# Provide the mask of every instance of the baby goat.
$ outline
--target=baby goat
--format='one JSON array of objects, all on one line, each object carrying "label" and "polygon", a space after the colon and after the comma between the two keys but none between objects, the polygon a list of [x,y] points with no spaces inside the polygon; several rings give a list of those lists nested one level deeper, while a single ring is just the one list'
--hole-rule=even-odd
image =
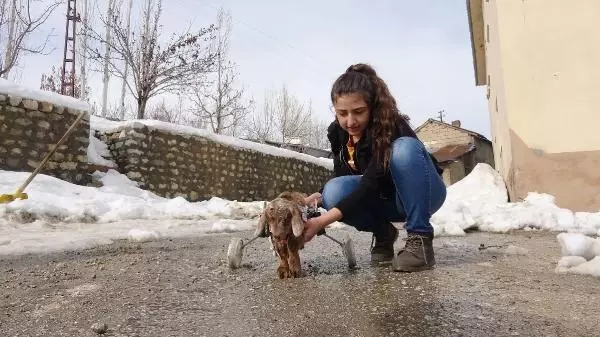
[{"label": "baby goat", "polygon": [[289,278],[296,278],[301,276],[301,263],[299,254],[299,250],[303,249],[302,235],[304,230],[305,225],[302,215],[302,208],[307,206],[305,202],[305,194],[297,192],[283,192],[270,202],[266,207],[260,217],[256,230],[255,235],[263,237],[270,236],[270,239],[279,260],[279,265],[277,269],[277,273],[280,279]]}]

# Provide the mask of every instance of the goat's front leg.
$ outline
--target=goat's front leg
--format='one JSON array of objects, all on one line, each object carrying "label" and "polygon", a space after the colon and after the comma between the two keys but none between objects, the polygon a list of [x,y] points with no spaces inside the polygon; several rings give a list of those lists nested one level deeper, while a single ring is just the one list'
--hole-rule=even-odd
[{"label": "goat's front leg", "polygon": [[279,265],[277,269],[277,272],[280,279],[290,278],[290,267],[288,263],[288,250],[287,245],[276,244],[276,250],[278,257],[279,261]]},{"label": "goat's front leg", "polygon": [[299,249],[298,245],[290,244],[288,247],[288,262],[290,273],[290,277],[297,278],[301,276],[301,262],[299,254]]}]

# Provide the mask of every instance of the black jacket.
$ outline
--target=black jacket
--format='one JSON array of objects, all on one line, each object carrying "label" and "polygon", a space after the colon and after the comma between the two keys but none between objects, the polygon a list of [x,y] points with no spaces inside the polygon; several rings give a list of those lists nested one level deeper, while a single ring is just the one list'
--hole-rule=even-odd
[{"label": "black jacket", "polygon": [[[328,137],[331,147],[334,164],[334,177],[350,175],[362,175],[362,178],[357,189],[343,199],[335,206],[344,214],[357,205],[360,199],[366,196],[371,197],[377,197],[395,200],[395,187],[389,169],[384,172],[382,168],[378,168],[375,160],[372,160],[372,138],[368,129],[363,137],[355,144],[354,163],[357,170],[355,171],[351,168],[347,162],[349,154],[346,146],[349,135],[346,131],[342,129],[338,122],[334,120],[328,128]],[[430,154],[438,174],[442,174],[442,170],[439,166],[435,158]],[[411,130],[405,134],[399,135],[399,137],[407,136],[417,138],[415,132]]]}]

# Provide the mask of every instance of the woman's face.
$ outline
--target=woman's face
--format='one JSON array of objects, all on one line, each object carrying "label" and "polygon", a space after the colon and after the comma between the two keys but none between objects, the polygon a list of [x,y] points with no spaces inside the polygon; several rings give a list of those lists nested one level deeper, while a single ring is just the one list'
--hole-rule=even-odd
[{"label": "woman's face", "polygon": [[357,138],[361,138],[369,122],[370,112],[367,104],[361,94],[357,93],[340,95],[334,103],[334,108],[337,119],[342,128],[352,136]]}]

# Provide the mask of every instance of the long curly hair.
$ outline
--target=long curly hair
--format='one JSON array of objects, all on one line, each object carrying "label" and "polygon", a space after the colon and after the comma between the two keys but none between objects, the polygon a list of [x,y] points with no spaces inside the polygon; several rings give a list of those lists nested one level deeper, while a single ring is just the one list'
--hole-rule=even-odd
[{"label": "long curly hair", "polygon": [[343,95],[357,93],[362,95],[369,108],[370,114],[369,127],[373,141],[372,146],[373,153],[380,167],[387,171],[391,154],[391,145],[394,140],[401,135],[409,135],[414,133],[409,124],[410,119],[407,115],[400,113],[395,100],[391,94],[386,83],[379,77],[374,69],[368,64],[359,63],[350,66],[345,72],[337,78],[332,87],[331,92],[331,98],[332,104],[335,104],[337,98]]}]

